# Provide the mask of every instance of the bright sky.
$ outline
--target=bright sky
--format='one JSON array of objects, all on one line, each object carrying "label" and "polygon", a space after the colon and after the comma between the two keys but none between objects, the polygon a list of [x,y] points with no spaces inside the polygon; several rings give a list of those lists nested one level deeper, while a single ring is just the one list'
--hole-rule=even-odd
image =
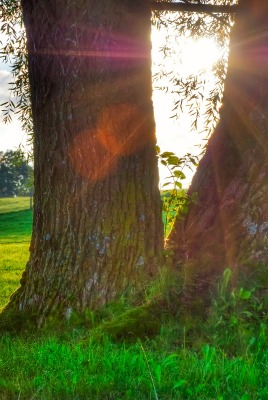
[{"label": "bright sky", "polygon": [[[172,52],[171,56],[164,58],[160,49],[165,43],[165,31],[157,31],[154,27],[152,33],[153,50],[152,51],[154,65],[153,69],[153,73],[157,71],[157,64],[162,64],[166,70],[178,72],[182,77],[186,77],[192,74],[196,74],[201,70],[205,71],[206,77],[206,95],[213,86],[214,83],[211,68],[220,55],[220,51],[212,39],[200,39],[195,42],[191,39],[174,37]],[[188,152],[198,155],[201,152],[198,146],[202,141],[203,137],[200,133],[204,128],[201,118],[197,131],[191,132],[191,121],[186,109],[179,119],[169,118],[175,113],[172,112],[174,99],[178,101],[178,94],[176,98],[171,93],[171,87],[169,87],[169,91],[166,93],[160,90],[154,89],[153,99],[155,112],[157,141],[161,151],[172,151],[181,157]],[[12,124],[4,124],[2,121],[2,115],[0,111],[0,151],[4,151],[8,149],[14,149],[21,145],[26,147],[27,139],[25,133],[21,130],[19,122],[14,115]],[[8,100],[9,96],[8,87],[8,83],[12,81],[12,76],[6,65],[0,62],[0,104]],[[164,166],[160,166],[160,185],[164,184],[164,180],[168,173]],[[164,78],[160,82],[156,82],[154,86],[169,86],[168,80]],[[187,175],[187,180],[184,186],[188,186],[192,177],[192,173],[185,171]]]},{"label": "bright sky", "polygon": [[[195,41],[190,38],[176,37],[174,36],[172,42],[172,54],[165,58],[160,50],[165,44],[165,29],[159,30],[153,29],[152,34],[152,38],[153,48],[152,52],[154,65],[153,68],[153,73],[158,71],[157,64],[162,64],[162,68],[177,73],[179,77],[186,78],[191,75],[196,75],[202,72],[206,81],[204,93],[204,100],[215,84],[215,79],[212,73],[213,66],[221,56],[221,49],[219,49],[213,39],[203,38]],[[160,82],[156,82],[154,86],[169,86],[169,92],[154,89],[153,97],[155,113],[157,141],[161,151],[171,151],[180,156],[190,153],[195,155],[199,155],[201,151],[200,145],[202,145],[207,135],[206,133],[201,133],[204,129],[204,117],[199,119],[197,130],[193,131],[191,129],[192,120],[188,112],[187,107],[184,107],[179,119],[175,118],[171,118],[174,113],[174,101],[178,101],[178,94],[172,94],[172,88],[167,78],[163,78]],[[162,186],[168,173],[165,166],[159,164],[160,180]],[[188,170],[183,172],[188,176],[183,186],[188,188],[194,172]],[[203,113],[205,110],[205,105],[203,105]]]}]

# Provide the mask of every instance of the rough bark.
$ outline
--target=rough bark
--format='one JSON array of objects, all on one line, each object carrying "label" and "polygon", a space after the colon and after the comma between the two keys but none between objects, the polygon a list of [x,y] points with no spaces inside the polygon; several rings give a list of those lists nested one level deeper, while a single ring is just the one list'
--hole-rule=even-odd
[{"label": "rough bark", "polygon": [[29,64],[34,131],[35,189],[33,233],[30,248],[30,258],[21,281],[21,286],[13,296],[8,307],[16,307],[21,311],[36,314],[40,323],[50,314],[56,312],[69,317],[73,310],[82,312],[86,307],[95,308],[112,299],[125,289],[142,284],[143,279],[153,272],[163,245],[163,231],[161,217],[161,204],[158,186],[158,173],[155,149],[155,125],[153,116],[151,79],[150,4],[148,0],[85,0],[81,1],[61,0],[23,0],[22,4],[28,40]]},{"label": "rough bark", "polygon": [[232,33],[228,72],[225,87],[224,99],[220,114],[220,121],[208,144],[205,155],[202,159],[192,182],[189,193],[198,192],[198,203],[191,206],[190,211],[184,222],[177,221],[168,241],[175,252],[174,261],[175,265],[184,261],[186,277],[191,281],[192,277],[198,275],[198,284],[202,290],[207,288],[211,283],[227,266],[241,272],[245,266],[268,262],[268,161],[267,157],[268,147],[268,39],[267,35],[268,13],[268,2],[264,0],[241,0],[241,9]]}]

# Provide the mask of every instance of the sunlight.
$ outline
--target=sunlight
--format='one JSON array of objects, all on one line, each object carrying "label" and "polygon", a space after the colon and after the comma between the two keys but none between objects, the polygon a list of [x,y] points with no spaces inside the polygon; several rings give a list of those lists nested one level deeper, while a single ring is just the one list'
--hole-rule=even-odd
[{"label": "sunlight", "polygon": [[153,47],[152,51],[153,63],[157,65],[161,64],[167,67],[175,67],[176,72],[178,72],[182,75],[185,76],[193,74],[197,74],[202,70],[207,70],[211,68],[220,57],[222,53],[222,49],[219,48],[213,38],[205,38],[193,39],[192,37],[168,35],[171,46],[167,47],[164,51],[160,51],[165,48],[167,36],[161,31],[153,27],[151,36],[152,38]]},{"label": "sunlight", "polygon": [[182,70],[189,75],[198,73],[202,70],[207,70],[211,68],[215,64],[219,58],[221,53],[219,48],[213,39],[203,38],[197,40],[193,40],[190,38],[186,38],[183,47],[183,58],[181,66]]},{"label": "sunlight", "polygon": [[[219,48],[213,38],[201,38],[195,40],[189,37],[171,35],[163,29],[159,30],[152,28],[152,43],[153,75],[159,74],[159,71],[164,71],[158,79],[153,80],[153,96],[155,115],[157,141],[161,151],[174,151],[179,157],[189,152],[195,155],[199,155],[201,151],[200,146],[203,145],[207,134],[203,134],[205,121],[204,115],[200,116],[196,130],[191,130],[191,117],[189,111],[186,104],[179,118],[174,118],[174,104],[178,99],[178,94],[174,93],[174,83],[170,83],[170,77],[175,75],[179,78],[186,79],[191,76],[199,76],[201,73],[205,82],[202,92],[205,101],[215,84],[215,78],[212,71],[215,64],[222,56],[224,50]],[[165,167],[159,164],[160,180],[160,187],[162,186],[168,173]],[[187,177],[184,186],[188,187],[193,175],[193,171],[185,171]],[[205,106],[202,105],[201,114],[204,113]]]}]

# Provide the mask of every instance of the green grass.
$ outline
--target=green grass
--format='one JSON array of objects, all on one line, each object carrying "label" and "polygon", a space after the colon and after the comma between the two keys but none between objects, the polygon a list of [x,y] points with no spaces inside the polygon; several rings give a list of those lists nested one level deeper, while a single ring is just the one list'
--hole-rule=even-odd
[{"label": "green grass", "polygon": [[[268,328],[265,305],[257,295],[257,290],[249,292],[250,288],[230,293],[227,289],[231,275],[226,273],[207,323],[203,324],[199,316],[190,316],[182,320],[179,313],[176,318],[164,319],[159,333],[154,337],[130,343],[116,342],[106,336],[99,341],[93,340],[90,329],[83,326],[78,326],[52,333],[48,329],[42,332],[14,334],[1,334],[0,339],[0,400],[25,399],[50,400],[187,400],[268,400]],[[17,286],[27,260],[31,228],[31,211],[22,208],[18,211],[14,202],[8,206],[1,198],[0,219],[0,307],[4,305]],[[169,285],[162,279],[154,284],[148,292],[147,297],[158,297]],[[113,311],[119,321],[123,306],[115,305]],[[159,308],[159,316],[166,311]],[[106,313],[111,314],[108,307]],[[21,201],[19,207],[23,207]]]},{"label": "green grass", "polygon": [[28,258],[29,252],[29,245],[32,227],[32,210],[29,209],[29,197],[22,197],[20,198],[0,198],[0,309],[6,304],[10,296],[19,285],[19,280]]},{"label": "green grass", "polygon": [[16,289],[18,287],[21,276],[27,261],[29,252],[28,250],[29,246],[29,242],[15,243],[3,243],[2,244],[0,240],[0,309],[7,303],[10,296]]},{"label": "green grass", "polygon": [[17,198],[0,198],[0,244],[7,243],[21,243],[25,242],[29,243],[30,238],[32,229],[32,210],[29,209],[30,202],[28,197],[19,197]]},{"label": "green grass", "polygon": [[26,210],[30,208],[30,198],[28,197],[16,197],[12,198],[0,198],[0,214],[5,213],[10,213],[10,212]]},{"label": "green grass", "polygon": [[25,242],[29,243],[30,238],[32,229],[32,210],[25,210],[23,211],[11,212],[3,214],[4,213],[0,214],[0,243],[21,243]]},{"label": "green grass", "polygon": [[101,344],[93,344],[81,345],[77,339],[71,338],[67,342],[55,337],[38,338],[30,341],[4,336],[0,343],[0,384],[2,399],[27,399],[36,398],[40,400],[75,399],[120,400],[127,399],[138,400],[158,399],[177,400],[182,399],[217,400],[249,400],[260,399],[264,400],[268,398],[268,390],[267,386],[268,372],[267,364],[268,353],[264,353],[260,360],[246,356],[242,358],[228,358],[223,352],[205,344],[199,353],[187,350],[180,349],[167,353],[162,348],[156,349],[149,343],[142,346],[139,342],[130,346],[122,344],[116,345],[107,339]]}]

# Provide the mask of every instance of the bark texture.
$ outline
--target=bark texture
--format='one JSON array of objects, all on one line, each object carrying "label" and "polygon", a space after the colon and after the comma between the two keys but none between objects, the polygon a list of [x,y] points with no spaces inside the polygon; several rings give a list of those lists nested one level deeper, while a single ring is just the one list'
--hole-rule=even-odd
[{"label": "bark texture", "polygon": [[146,0],[85,0],[81,1],[65,0],[23,0],[22,4],[28,40],[29,68],[34,126],[35,192],[33,232],[30,250],[30,258],[21,281],[21,286],[11,299],[11,306],[15,305],[19,310],[37,314],[40,324],[50,313],[59,312],[69,317],[73,310],[80,312],[88,307],[95,308],[105,303],[127,288],[139,285],[146,276],[154,271],[157,258],[163,247],[163,232],[161,216],[161,204],[158,186],[158,173],[155,149],[155,126],[152,107],[150,21],[150,3]]},{"label": "bark texture", "polygon": [[207,288],[216,276],[221,275],[223,270],[228,266],[240,271],[247,266],[268,262],[268,94],[268,2],[264,0],[241,0],[241,7],[231,37],[231,48],[223,104],[220,115],[220,121],[208,144],[206,152],[193,179],[189,192],[198,194],[198,203],[191,206],[190,211],[184,222],[177,221],[169,239],[170,246],[175,250],[174,264],[185,262],[185,272],[189,279],[197,275],[200,288]]}]

